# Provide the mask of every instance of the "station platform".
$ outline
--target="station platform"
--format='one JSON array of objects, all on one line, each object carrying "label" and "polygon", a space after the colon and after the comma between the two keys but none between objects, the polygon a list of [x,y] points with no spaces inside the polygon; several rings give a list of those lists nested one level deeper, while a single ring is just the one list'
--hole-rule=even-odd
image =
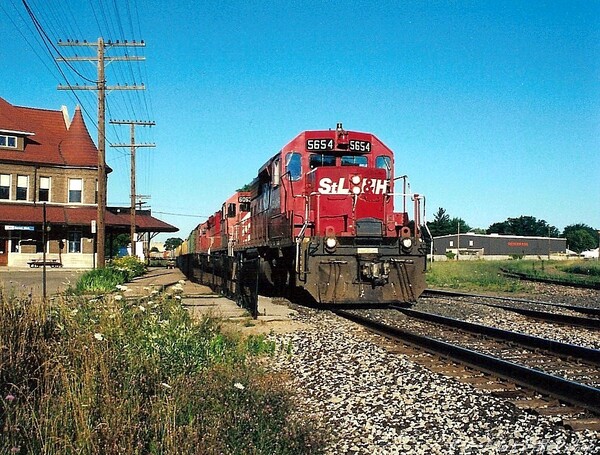
[{"label": "station platform", "polygon": [[147,298],[160,292],[179,297],[184,307],[188,309],[193,316],[201,317],[208,316],[220,319],[230,328],[246,333],[267,333],[272,332],[279,333],[293,331],[303,325],[294,318],[297,312],[291,308],[283,301],[275,300],[269,297],[259,296],[258,307],[259,315],[257,319],[253,319],[248,311],[238,306],[234,301],[214,292],[210,287],[189,281],[179,269],[155,268],[150,268],[146,274],[126,284],[122,292],[124,298],[129,299]]}]

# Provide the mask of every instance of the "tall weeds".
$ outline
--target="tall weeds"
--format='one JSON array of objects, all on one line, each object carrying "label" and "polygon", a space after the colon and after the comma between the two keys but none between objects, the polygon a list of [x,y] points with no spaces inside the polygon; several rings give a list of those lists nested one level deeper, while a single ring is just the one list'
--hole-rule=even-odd
[{"label": "tall weeds", "polygon": [[62,298],[50,303],[26,299],[2,297],[0,311],[0,453],[71,454],[213,454],[320,453],[323,440],[310,423],[294,420],[292,401],[282,379],[261,374],[250,353],[270,353],[275,347],[262,338],[246,339],[224,335],[215,319],[193,321],[176,300],[161,298],[151,302],[128,302],[112,299],[86,300],[82,298]]}]

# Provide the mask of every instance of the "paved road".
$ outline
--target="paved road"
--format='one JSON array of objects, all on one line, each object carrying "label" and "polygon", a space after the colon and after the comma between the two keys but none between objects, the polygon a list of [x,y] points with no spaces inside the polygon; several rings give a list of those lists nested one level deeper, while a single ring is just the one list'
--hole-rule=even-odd
[{"label": "paved road", "polygon": [[[0,287],[4,288],[5,292],[10,292],[27,295],[31,292],[33,296],[42,296],[43,290],[42,278],[43,274],[42,268],[28,269],[16,269],[0,268]],[[46,281],[47,297],[65,290],[71,285],[74,285],[78,278],[84,272],[81,270],[48,268],[46,270]]]}]

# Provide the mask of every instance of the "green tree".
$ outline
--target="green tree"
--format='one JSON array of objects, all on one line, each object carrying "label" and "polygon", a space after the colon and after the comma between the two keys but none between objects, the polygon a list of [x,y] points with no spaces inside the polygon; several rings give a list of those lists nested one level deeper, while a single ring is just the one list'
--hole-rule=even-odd
[{"label": "green tree", "polygon": [[181,238],[169,238],[165,241],[164,246],[165,250],[169,251],[174,250],[184,242]]},{"label": "green tree", "polygon": [[492,224],[487,230],[487,234],[497,233],[498,234],[509,235],[530,236],[559,237],[559,232],[557,228],[548,224],[545,220],[538,220],[534,217],[530,216],[521,216],[517,218],[509,218],[505,221]]},{"label": "green tree", "polygon": [[462,219],[457,217],[455,217],[450,220],[450,224],[449,228],[452,230],[447,234],[456,233],[457,233],[460,226],[460,233],[464,233],[469,232],[471,231],[471,227]]},{"label": "green tree", "polygon": [[458,233],[457,232],[460,225],[460,232],[463,233],[469,232],[471,228],[463,219],[457,217],[451,218],[446,212],[446,210],[440,207],[434,215],[434,220],[427,224],[433,237]]},{"label": "green tree", "polygon": [[481,228],[473,228],[469,231],[475,234],[486,234],[486,230]]},{"label": "green tree", "polygon": [[105,243],[105,257],[113,258],[117,256],[119,252],[122,248],[127,248],[131,242],[130,241],[130,235],[122,233],[123,234],[119,234],[112,239],[112,245],[109,241]]},{"label": "green tree", "polygon": [[435,237],[447,234],[450,227],[450,218],[445,209],[440,207],[436,213],[434,214],[434,218],[432,222],[428,223],[428,226],[432,236]]},{"label": "green tree", "polygon": [[569,225],[564,228],[562,236],[566,238],[569,249],[578,253],[598,247],[598,235],[597,230],[585,224],[579,223],[577,224]]}]

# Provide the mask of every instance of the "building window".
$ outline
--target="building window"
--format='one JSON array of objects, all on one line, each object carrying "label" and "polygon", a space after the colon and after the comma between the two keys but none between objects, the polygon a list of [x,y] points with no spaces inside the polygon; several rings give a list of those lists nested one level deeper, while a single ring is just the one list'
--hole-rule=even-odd
[{"label": "building window", "polygon": [[454,246],[454,241],[452,240],[449,241],[449,246],[452,247]]},{"label": "building window", "polygon": [[81,247],[82,235],[81,231],[74,230],[69,232],[68,237],[68,253],[81,253]]},{"label": "building window", "polygon": [[50,177],[40,177],[39,187],[38,200],[38,201],[43,202],[49,202],[50,200],[49,194],[50,192]]},{"label": "building window", "polygon": [[6,200],[10,199],[10,175],[8,174],[0,174],[0,199],[6,199]]},{"label": "building window", "polygon": [[69,186],[68,203],[82,203],[82,179],[69,179]]},{"label": "building window", "polygon": [[17,148],[17,137],[15,136],[4,135],[0,135],[0,147],[11,148]]},{"label": "building window", "polygon": [[28,199],[28,176],[18,175],[17,178],[17,183],[16,200],[25,201],[29,200]]},{"label": "building window", "polygon": [[473,240],[469,240],[469,246],[473,247],[472,246],[474,245],[474,241]]}]

